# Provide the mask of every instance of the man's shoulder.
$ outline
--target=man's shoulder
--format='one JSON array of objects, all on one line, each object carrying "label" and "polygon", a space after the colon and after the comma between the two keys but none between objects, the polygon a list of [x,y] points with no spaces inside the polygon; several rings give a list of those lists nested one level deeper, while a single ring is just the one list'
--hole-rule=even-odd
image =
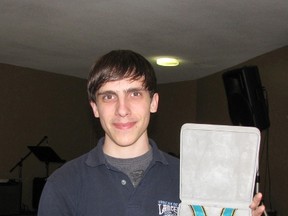
[{"label": "man's shoulder", "polygon": [[168,153],[161,151],[162,156],[164,157],[166,162],[164,164],[167,168],[168,169],[172,172],[178,173],[180,168],[180,162],[179,158]]},{"label": "man's shoulder", "polygon": [[68,179],[73,179],[77,178],[85,168],[85,162],[87,159],[87,157],[88,153],[82,155],[67,162],[57,169],[49,176],[48,181],[61,181],[65,182],[67,178]]},{"label": "man's shoulder", "polygon": [[169,152],[168,153],[163,151],[161,151],[164,156],[167,160],[169,162],[173,164],[174,164],[178,165],[180,162],[180,161],[179,157],[175,154],[173,154]]}]

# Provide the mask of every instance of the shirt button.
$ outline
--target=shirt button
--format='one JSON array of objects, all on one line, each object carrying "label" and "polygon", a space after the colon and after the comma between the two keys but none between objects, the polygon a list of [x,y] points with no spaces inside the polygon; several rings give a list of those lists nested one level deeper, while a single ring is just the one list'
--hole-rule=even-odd
[{"label": "shirt button", "polygon": [[121,184],[124,185],[126,185],[127,181],[126,183],[126,180],[121,180]]}]

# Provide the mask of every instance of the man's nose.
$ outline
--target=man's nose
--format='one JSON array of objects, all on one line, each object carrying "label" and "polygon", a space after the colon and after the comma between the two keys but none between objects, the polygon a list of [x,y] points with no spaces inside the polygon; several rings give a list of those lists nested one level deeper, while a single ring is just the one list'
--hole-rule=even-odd
[{"label": "man's nose", "polygon": [[131,112],[129,102],[129,100],[125,97],[121,98],[120,97],[117,104],[116,113],[116,114],[122,117],[124,117],[130,114]]}]

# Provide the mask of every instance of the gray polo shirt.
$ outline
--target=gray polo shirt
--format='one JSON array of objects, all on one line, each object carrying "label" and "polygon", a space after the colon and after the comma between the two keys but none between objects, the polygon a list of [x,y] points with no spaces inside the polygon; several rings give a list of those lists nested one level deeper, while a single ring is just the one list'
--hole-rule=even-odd
[{"label": "gray polo shirt", "polygon": [[178,206],[180,202],[179,195],[179,160],[159,150],[154,142],[150,140],[153,154],[153,158],[151,163],[146,170],[144,175],[137,187],[134,187],[127,175],[114,168],[107,163],[102,148],[104,141],[102,138],[98,143],[96,147],[86,154],[65,164],[51,175],[48,179],[43,190],[38,211],[38,216],[115,216],[156,216],[160,215],[167,216],[176,216]]}]

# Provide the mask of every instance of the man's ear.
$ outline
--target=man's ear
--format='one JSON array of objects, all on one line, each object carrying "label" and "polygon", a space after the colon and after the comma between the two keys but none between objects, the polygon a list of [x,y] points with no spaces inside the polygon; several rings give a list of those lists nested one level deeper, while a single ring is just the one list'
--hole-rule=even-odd
[{"label": "man's ear", "polygon": [[95,102],[91,101],[90,100],[90,105],[93,111],[95,117],[98,118],[99,118],[99,115],[98,108]]},{"label": "man's ear", "polygon": [[156,113],[158,108],[159,96],[159,94],[158,93],[154,93],[154,95],[152,97],[150,107],[150,112],[152,113]]}]

